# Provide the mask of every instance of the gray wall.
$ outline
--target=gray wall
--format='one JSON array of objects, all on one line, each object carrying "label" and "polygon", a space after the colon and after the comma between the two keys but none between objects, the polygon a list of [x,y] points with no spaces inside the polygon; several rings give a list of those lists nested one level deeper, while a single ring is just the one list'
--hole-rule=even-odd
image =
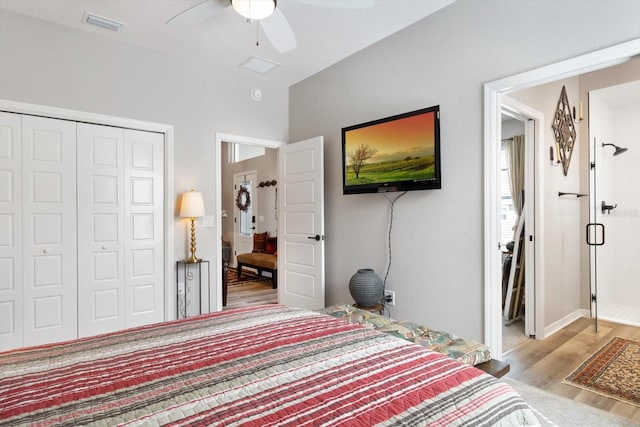
[{"label": "gray wall", "polygon": [[[215,133],[219,132],[284,141],[288,140],[288,109],[287,88],[272,85],[264,78],[241,72],[231,76],[199,62],[167,57],[158,52],[125,44],[95,35],[27,17],[0,9],[0,98],[10,100],[169,124],[175,126],[174,186],[175,196],[166,203],[176,204],[179,194],[192,188],[202,192],[208,214],[214,214],[215,192]],[[212,261],[215,256],[215,244],[221,233],[213,227],[204,228],[197,225],[198,256]],[[188,253],[187,222],[179,218],[175,213],[175,257],[182,260]],[[250,90],[256,87],[263,91],[262,102],[251,101]]]},{"label": "gray wall", "polygon": [[483,88],[484,83],[640,37],[640,2],[618,1],[566,1],[548,2],[526,1],[469,1],[461,0],[404,30],[292,87],[290,91],[290,140],[299,140],[318,135],[325,136],[327,304],[351,301],[347,286],[349,278],[358,268],[370,267],[383,274],[387,264],[386,236],[388,231],[389,204],[382,196],[373,194],[343,196],[341,189],[341,152],[340,129],[345,126],[437,104],[441,105],[443,189],[439,190],[410,192],[396,203],[392,236],[393,262],[387,287],[396,291],[397,305],[390,310],[393,317],[411,320],[471,338],[482,339],[483,335]]}]

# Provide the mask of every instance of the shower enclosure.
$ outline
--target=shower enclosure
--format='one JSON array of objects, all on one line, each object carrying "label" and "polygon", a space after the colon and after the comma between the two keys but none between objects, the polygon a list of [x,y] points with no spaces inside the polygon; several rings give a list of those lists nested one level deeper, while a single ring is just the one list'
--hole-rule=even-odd
[{"label": "shower enclosure", "polygon": [[622,85],[589,92],[590,188],[589,223],[586,230],[586,239],[590,249],[590,291],[592,316],[596,319],[596,331],[598,318],[640,327],[640,105],[640,80]]}]

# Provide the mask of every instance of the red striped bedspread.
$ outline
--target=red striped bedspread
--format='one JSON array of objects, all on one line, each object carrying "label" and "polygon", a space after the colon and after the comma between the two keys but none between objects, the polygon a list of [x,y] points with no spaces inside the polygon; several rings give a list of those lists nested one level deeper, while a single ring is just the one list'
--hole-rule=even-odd
[{"label": "red striped bedspread", "polygon": [[518,425],[539,424],[527,404],[506,384],[478,370],[404,340],[318,313],[276,305],[268,305],[205,315],[178,321],[168,322],[85,339],[0,353],[0,425],[117,425],[324,426]]}]

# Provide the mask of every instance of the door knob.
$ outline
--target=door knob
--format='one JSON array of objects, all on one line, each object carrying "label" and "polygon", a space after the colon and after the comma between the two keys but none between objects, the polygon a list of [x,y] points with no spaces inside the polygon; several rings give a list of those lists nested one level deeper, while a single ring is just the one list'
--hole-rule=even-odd
[{"label": "door knob", "polygon": [[102,245],[102,250],[107,250],[107,246],[106,245]]},{"label": "door knob", "polygon": [[308,236],[308,239],[316,240],[317,241],[324,240],[324,236],[316,235],[314,236]]},{"label": "door knob", "polygon": [[49,248],[46,248],[41,251],[45,254],[48,254],[50,252]]}]

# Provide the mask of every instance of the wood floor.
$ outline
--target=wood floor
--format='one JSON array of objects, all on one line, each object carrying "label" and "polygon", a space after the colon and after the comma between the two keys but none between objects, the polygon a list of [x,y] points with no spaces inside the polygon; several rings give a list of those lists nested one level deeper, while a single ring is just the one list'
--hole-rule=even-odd
[{"label": "wood floor", "polygon": [[505,353],[517,347],[529,339],[525,334],[524,319],[520,319],[508,325],[503,325],[502,330],[502,336],[503,352]]},{"label": "wood floor", "polygon": [[600,321],[598,333],[594,332],[593,319],[581,318],[550,337],[542,341],[530,339],[502,358],[510,363],[511,367],[508,377],[555,394],[563,396],[620,416],[640,424],[640,408],[563,383],[563,379],[599,349],[607,343],[615,336],[640,341],[640,328],[616,324],[604,321]]},{"label": "wood floor", "polygon": [[256,305],[276,303],[278,302],[277,289],[273,289],[270,281],[268,282],[253,282],[239,286],[232,286],[228,287],[227,304],[222,310],[229,310],[229,309]]}]

